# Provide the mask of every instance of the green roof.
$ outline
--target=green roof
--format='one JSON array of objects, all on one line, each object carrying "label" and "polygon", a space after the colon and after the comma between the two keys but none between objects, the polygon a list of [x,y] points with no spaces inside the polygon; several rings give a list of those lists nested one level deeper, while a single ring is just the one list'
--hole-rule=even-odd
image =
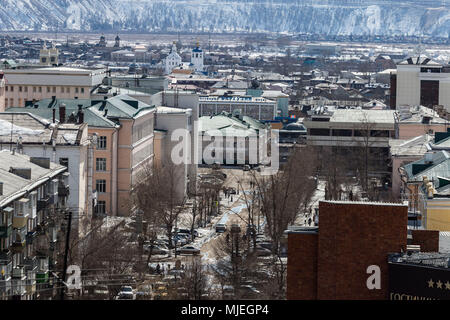
[{"label": "green roof", "polygon": [[[65,104],[67,118],[72,114],[76,115],[80,104],[84,114],[84,122],[93,127],[115,127],[119,124],[117,119],[130,119],[135,118],[141,111],[154,109],[154,107],[144,103],[126,95],[120,95],[104,100],[78,99],[43,99],[23,108],[19,107],[15,107],[7,109],[8,112],[28,112],[50,120],[52,120],[54,108],[56,110],[55,115],[56,120],[59,121],[59,105]],[[107,115],[105,115],[105,109],[108,109]]]}]

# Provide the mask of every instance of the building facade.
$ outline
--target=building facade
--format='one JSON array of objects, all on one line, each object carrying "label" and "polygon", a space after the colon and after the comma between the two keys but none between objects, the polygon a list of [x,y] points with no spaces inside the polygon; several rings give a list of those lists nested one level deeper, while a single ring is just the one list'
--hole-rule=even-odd
[{"label": "building facade", "polygon": [[101,83],[106,74],[106,69],[90,70],[63,67],[57,67],[53,68],[24,69],[12,70],[5,70],[4,74],[5,78],[5,108],[14,107],[23,107],[36,101],[55,97],[61,99],[89,99],[91,89]]},{"label": "building facade", "polygon": [[[401,204],[374,203],[335,201],[320,201],[319,206],[319,218],[318,227],[301,228],[288,233],[287,297],[288,300],[341,300],[380,300],[388,298],[388,253],[405,251],[407,246],[407,220],[408,206]],[[367,285],[367,281],[370,276],[367,269],[371,266],[378,266],[380,270],[380,289],[370,290]]]},{"label": "building facade", "polygon": [[442,105],[446,110],[450,110],[450,68],[435,62],[424,56],[414,56],[400,62],[397,66],[396,85],[396,107],[398,108],[403,105],[415,106],[422,105],[431,108],[437,105]]},{"label": "building facade", "polygon": [[68,170],[64,166],[53,163],[48,159],[28,157],[11,151],[3,150],[0,155],[0,299],[11,300],[49,299],[55,296],[58,291],[55,277],[62,276],[50,271],[61,269],[61,255],[65,238],[60,230],[63,223],[62,216],[68,213],[66,200],[69,193],[67,176],[62,175]]}]

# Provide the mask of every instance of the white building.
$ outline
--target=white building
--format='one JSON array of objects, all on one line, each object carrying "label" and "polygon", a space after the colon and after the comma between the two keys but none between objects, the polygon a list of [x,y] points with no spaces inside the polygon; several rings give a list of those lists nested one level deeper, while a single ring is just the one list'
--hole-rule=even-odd
[{"label": "white building", "polygon": [[450,68],[444,66],[424,56],[414,56],[402,61],[397,65],[396,96],[396,108],[407,105],[412,106],[417,106],[422,105],[428,107],[432,107],[435,105],[442,105],[448,111],[450,111]]},{"label": "white building", "polygon": [[55,47],[54,43],[51,48],[47,48],[45,42],[43,47],[40,51],[40,65],[45,66],[57,66],[59,63],[58,57],[59,55],[59,50]]},{"label": "white building", "polygon": [[[88,136],[88,128],[87,124],[73,123],[54,123],[38,116],[27,112],[20,113],[14,112],[4,112],[0,114],[0,149],[5,149],[9,150],[15,148],[17,153],[22,153],[28,156],[38,159],[46,159],[64,166],[68,168],[70,189],[67,200],[67,206],[73,211],[76,223],[81,223],[82,219],[78,219],[79,216],[87,217],[83,213],[87,212],[87,194]],[[11,127],[13,131],[11,134]]]},{"label": "white building", "polygon": [[192,66],[196,72],[203,72],[204,70],[204,55],[203,51],[200,47],[198,42],[197,41],[196,47],[192,50],[191,55],[191,62]]},{"label": "white building", "polygon": [[[172,136],[176,130],[185,129],[185,133],[189,133],[192,138],[193,136],[192,130],[193,132],[192,109],[187,109],[175,108],[163,106],[156,107],[155,124],[155,155],[157,163],[168,164],[172,163],[172,152],[180,142],[178,141],[172,141]],[[186,195],[188,191],[188,184],[189,180],[194,181],[197,174],[197,164],[193,163],[194,162],[188,163],[187,161],[183,164],[176,165],[176,173],[178,182],[177,187],[177,195],[181,197]],[[189,139],[189,137],[183,137],[184,141],[190,142],[190,145],[186,145],[185,147],[190,149],[190,154],[194,155],[194,139]]]},{"label": "white building", "polygon": [[182,60],[180,56],[177,52],[176,43],[174,42],[172,46],[172,48],[170,54],[166,57],[165,62],[165,72],[166,74],[170,74],[172,71],[174,69],[178,67],[182,64]]}]

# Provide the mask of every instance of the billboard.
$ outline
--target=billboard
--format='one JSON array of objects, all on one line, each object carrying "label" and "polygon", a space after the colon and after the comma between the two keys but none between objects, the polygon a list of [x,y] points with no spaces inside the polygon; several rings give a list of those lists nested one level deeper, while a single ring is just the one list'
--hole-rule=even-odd
[{"label": "billboard", "polygon": [[389,273],[389,300],[450,300],[450,268],[439,268],[423,265],[416,265],[401,263],[388,263]]}]

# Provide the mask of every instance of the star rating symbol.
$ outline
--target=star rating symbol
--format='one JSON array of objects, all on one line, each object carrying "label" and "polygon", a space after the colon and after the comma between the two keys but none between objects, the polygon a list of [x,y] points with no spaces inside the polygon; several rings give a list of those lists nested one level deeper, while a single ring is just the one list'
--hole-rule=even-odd
[{"label": "star rating symbol", "polygon": [[[429,288],[433,288],[445,290],[450,290],[450,281],[446,281],[445,283],[440,280],[436,281],[433,281],[431,278],[428,282],[427,280],[428,286]],[[437,284],[436,285],[436,286],[433,285]]]}]

